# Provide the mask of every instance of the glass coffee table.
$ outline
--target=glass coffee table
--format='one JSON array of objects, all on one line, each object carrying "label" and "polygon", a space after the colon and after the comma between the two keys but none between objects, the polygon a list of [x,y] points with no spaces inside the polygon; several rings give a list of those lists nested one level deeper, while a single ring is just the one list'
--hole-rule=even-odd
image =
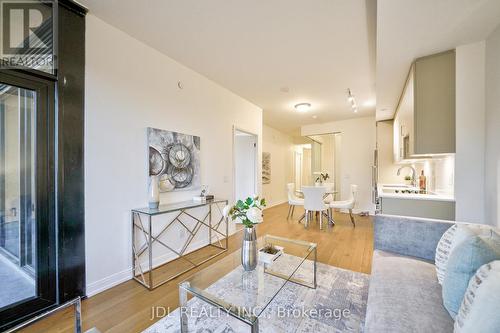
[{"label": "glass coffee table", "polygon": [[249,325],[249,331],[255,333],[259,331],[258,318],[267,308],[288,282],[295,283],[310,288],[316,289],[317,251],[317,244],[309,242],[266,235],[257,240],[258,244],[257,249],[261,249],[267,245],[272,245],[276,248],[282,248],[282,254],[270,261],[262,262],[259,255],[259,263],[254,271],[245,272],[241,264],[241,249],[227,256],[208,267],[198,272],[179,284],[181,332],[187,333],[189,328],[188,308],[195,298],[221,311],[225,314],[235,318]]}]

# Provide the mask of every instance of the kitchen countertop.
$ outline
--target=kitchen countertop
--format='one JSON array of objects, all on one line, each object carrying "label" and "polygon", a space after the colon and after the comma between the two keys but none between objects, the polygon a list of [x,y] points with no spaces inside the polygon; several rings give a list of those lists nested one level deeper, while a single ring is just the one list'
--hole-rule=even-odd
[{"label": "kitchen countertop", "polygon": [[418,190],[418,188],[410,187],[412,186],[402,187],[406,184],[379,184],[377,188],[378,197],[383,198],[405,199],[412,200],[421,200],[442,201],[455,202],[454,195],[450,194],[439,193],[423,194],[393,193],[387,193],[383,191],[383,188],[394,190],[394,189],[401,190]]}]

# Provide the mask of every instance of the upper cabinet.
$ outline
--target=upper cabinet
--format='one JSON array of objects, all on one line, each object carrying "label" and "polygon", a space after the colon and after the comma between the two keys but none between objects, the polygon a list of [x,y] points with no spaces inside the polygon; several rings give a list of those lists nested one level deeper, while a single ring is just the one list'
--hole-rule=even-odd
[{"label": "upper cabinet", "polygon": [[417,59],[412,65],[396,111],[394,122],[394,158],[396,162],[422,157],[434,154],[446,154],[455,153],[455,50],[445,52]]}]

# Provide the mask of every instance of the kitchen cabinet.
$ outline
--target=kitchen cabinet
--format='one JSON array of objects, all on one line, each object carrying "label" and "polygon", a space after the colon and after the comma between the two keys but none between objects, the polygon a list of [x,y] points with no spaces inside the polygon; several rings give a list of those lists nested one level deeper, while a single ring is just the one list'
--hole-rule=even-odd
[{"label": "kitchen cabinet", "polygon": [[455,201],[428,200],[424,200],[400,198],[390,198],[384,197],[380,199],[380,207],[382,215],[383,214],[405,216],[418,217],[436,219],[454,221],[455,219]]},{"label": "kitchen cabinet", "polygon": [[394,120],[394,159],[397,164],[406,160],[425,157],[437,154],[448,154],[455,153],[455,50],[441,53],[417,59],[412,65],[407,78],[404,89],[398,104]]}]

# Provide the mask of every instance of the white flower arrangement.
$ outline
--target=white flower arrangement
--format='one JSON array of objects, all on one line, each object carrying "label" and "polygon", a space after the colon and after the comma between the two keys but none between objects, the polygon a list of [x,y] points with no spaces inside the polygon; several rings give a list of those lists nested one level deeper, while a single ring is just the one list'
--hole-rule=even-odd
[{"label": "white flower arrangement", "polygon": [[224,217],[228,217],[231,216],[232,221],[238,221],[235,223],[242,223],[245,227],[252,228],[256,224],[263,223],[262,209],[266,206],[266,202],[264,198],[261,199],[257,196],[253,197],[248,197],[245,201],[239,200],[237,202],[234,206],[224,206],[223,213]]}]

